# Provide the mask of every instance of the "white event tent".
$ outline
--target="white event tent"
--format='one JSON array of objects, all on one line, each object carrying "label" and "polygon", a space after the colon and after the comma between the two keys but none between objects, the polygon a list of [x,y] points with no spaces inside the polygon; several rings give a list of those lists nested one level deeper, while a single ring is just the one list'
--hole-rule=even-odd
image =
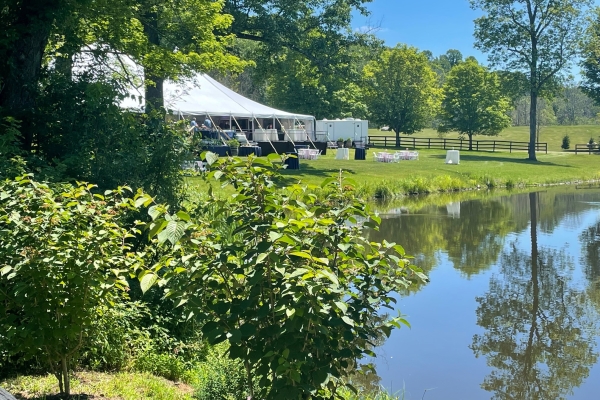
[{"label": "white event tent", "polygon": [[[206,116],[218,121],[226,119],[233,120],[230,126],[235,127],[239,119],[246,119],[254,129],[261,129],[269,124],[282,126],[287,130],[291,130],[301,124],[309,135],[314,138],[314,126],[315,118],[309,115],[297,114],[272,108],[249,99],[228,88],[205,74],[198,74],[194,79],[184,82],[165,81],[163,89],[165,103],[165,107],[180,116]],[[125,108],[138,109],[143,105],[143,96],[139,93],[131,93],[130,97],[126,98],[120,105]]]}]

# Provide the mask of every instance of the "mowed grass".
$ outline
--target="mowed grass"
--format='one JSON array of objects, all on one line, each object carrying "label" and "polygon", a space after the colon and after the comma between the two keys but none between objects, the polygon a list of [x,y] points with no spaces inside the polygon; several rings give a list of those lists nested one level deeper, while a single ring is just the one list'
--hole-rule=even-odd
[{"label": "mowed grass", "polygon": [[[596,142],[600,142],[600,125],[578,125],[574,126],[541,126],[539,141],[543,143],[548,143],[548,151],[563,151],[561,147],[563,137],[569,134],[571,146],[571,150],[575,149],[575,144],[587,144],[592,136]],[[517,126],[508,128],[503,131],[497,136],[474,136],[472,140],[497,140],[529,142],[529,126]],[[433,129],[426,129],[411,135],[402,135],[402,137],[412,137],[427,138],[438,137],[437,131]],[[376,129],[369,129],[369,136],[395,136],[395,132],[387,132]],[[444,137],[451,138],[458,138],[458,132],[450,132]]]},{"label": "mowed grass", "polygon": [[[300,160],[300,170],[282,170],[283,178],[278,184],[284,186],[299,182],[308,185],[320,185],[323,180],[332,176],[338,176],[341,170],[344,177],[352,179],[356,183],[357,193],[365,197],[376,197],[393,198],[409,194],[424,193],[435,193],[482,188],[511,188],[564,183],[572,183],[600,179],[600,156],[594,155],[553,152],[546,154],[538,154],[538,162],[528,162],[526,152],[477,152],[461,151],[459,165],[445,164],[446,150],[419,150],[419,160],[401,161],[397,163],[382,163],[374,161],[373,152],[384,150],[373,148],[368,150],[366,160],[354,160],[354,150],[350,148],[350,160],[335,160],[335,149],[318,160]],[[206,190],[206,185],[198,178],[190,178],[188,182],[192,191],[202,192]]]}]

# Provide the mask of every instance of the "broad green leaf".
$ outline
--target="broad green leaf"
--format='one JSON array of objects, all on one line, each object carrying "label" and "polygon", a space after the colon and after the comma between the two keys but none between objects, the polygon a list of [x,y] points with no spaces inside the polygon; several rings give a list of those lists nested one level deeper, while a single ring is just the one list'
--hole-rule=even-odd
[{"label": "broad green leaf", "polygon": [[180,220],[186,221],[190,221],[190,219],[191,219],[189,214],[181,210],[179,211],[178,211],[176,215],[177,215]]},{"label": "broad green leaf", "polygon": [[333,177],[329,177],[322,181],[321,186],[321,188],[324,188],[331,183],[337,180],[337,178]]},{"label": "broad green leaf", "polygon": [[209,165],[213,165],[218,159],[219,158],[217,154],[210,152],[203,153],[206,160]]},{"label": "broad green leaf", "polygon": [[342,316],[342,320],[348,325],[353,326],[355,325],[353,320],[347,316]]},{"label": "broad green leaf", "polygon": [[318,277],[325,277],[330,280],[330,281],[336,285],[339,285],[339,281],[335,274],[330,271],[323,269],[324,270],[319,270],[316,275]]},{"label": "broad green leaf", "polygon": [[347,304],[343,302],[339,301],[338,301],[334,304],[345,314],[347,311]]},{"label": "broad green leaf", "polygon": [[273,231],[269,232],[269,237],[272,242],[274,242],[281,238],[283,235],[283,233],[275,232],[276,231]]},{"label": "broad green leaf", "polygon": [[301,251],[293,251],[295,252],[290,252],[289,255],[295,256],[307,259],[312,259],[312,256],[309,254],[305,252]]},{"label": "broad green leaf", "polygon": [[141,289],[143,293],[147,292],[154,284],[157,280],[158,276],[153,273],[149,272],[145,274],[144,274],[140,281],[140,283]]},{"label": "broad green leaf", "polygon": [[148,209],[148,215],[154,220],[160,216],[163,212],[162,207],[157,205],[153,206]]},{"label": "broad green leaf", "polygon": [[242,337],[242,334],[240,330],[236,329],[234,329],[228,333],[228,337],[230,342],[236,344],[240,342]]}]

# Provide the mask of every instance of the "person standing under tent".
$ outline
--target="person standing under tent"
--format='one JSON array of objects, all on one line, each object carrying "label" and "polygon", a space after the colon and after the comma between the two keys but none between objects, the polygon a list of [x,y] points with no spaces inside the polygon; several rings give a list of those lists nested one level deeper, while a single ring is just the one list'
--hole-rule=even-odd
[{"label": "person standing under tent", "polygon": [[203,124],[210,130],[212,129],[212,122],[208,116],[205,119]]},{"label": "person standing under tent", "polygon": [[195,133],[199,132],[199,128],[195,117],[192,117],[191,121],[190,122],[190,127],[188,130],[188,132],[193,131],[191,132]]}]

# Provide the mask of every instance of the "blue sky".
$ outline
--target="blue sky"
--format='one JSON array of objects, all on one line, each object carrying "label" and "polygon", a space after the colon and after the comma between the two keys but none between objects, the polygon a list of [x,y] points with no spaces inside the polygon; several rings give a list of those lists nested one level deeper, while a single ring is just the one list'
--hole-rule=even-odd
[{"label": "blue sky", "polygon": [[[479,10],[471,10],[468,0],[374,0],[366,6],[371,11],[371,15],[365,18],[356,12],[352,24],[354,29],[363,29],[367,27],[380,27],[375,35],[384,40],[386,45],[394,46],[398,43],[402,43],[416,47],[420,50],[430,50],[435,57],[443,54],[450,49],[458,49],[464,57],[473,56],[482,64],[487,64],[487,56],[473,48],[474,40],[473,36],[474,26],[473,20],[483,13]],[[595,5],[600,6],[600,0],[594,0]]]},{"label": "blue sky", "polygon": [[473,20],[481,15],[481,11],[475,11],[470,8],[468,0],[374,0],[366,6],[372,12],[368,18],[356,14],[353,20],[353,29],[364,29],[370,26],[380,27],[375,34],[389,46],[395,46],[398,42],[414,46],[421,50],[429,50],[436,56],[443,54],[450,49],[457,49],[466,57],[471,55],[476,57],[480,62],[485,63],[487,57],[473,48],[473,33],[474,27]]}]

